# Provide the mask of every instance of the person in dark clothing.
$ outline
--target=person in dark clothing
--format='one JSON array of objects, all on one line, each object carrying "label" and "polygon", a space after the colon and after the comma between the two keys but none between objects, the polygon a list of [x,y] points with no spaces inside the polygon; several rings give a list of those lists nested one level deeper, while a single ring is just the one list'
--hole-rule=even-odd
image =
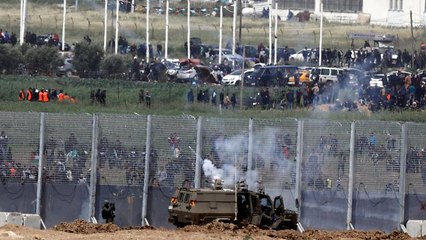
[{"label": "person in dark clothing", "polygon": [[106,201],[102,209],[101,215],[102,213],[102,218],[105,219],[105,223],[112,223],[114,222],[115,214],[115,204],[110,202]]},{"label": "person in dark clothing", "polygon": [[223,108],[224,104],[224,96],[225,98],[223,91],[220,93],[219,100],[220,98],[220,104]]},{"label": "person in dark clothing", "polygon": [[187,94],[187,99],[188,103],[191,103],[191,105],[194,101],[194,94],[192,89],[190,89]]},{"label": "person in dark clothing", "polygon": [[97,91],[95,95],[95,97],[96,101],[100,103],[101,91],[100,89],[97,89]]},{"label": "person in dark clothing", "polygon": [[90,94],[90,98],[92,105],[94,103],[95,99],[95,91],[93,90],[91,90]]},{"label": "person in dark clothing", "polygon": [[145,102],[146,104],[150,109],[151,105],[151,96],[149,92],[147,90],[145,96]]},{"label": "person in dark clothing", "polygon": [[197,100],[198,102],[202,102],[203,100],[203,91],[201,90],[199,90],[199,93],[197,95]]},{"label": "person in dark clothing", "polygon": [[139,96],[139,102],[140,104],[144,102],[144,90],[142,89],[140,89]]},{"label": "person in dark clothing", "polygon": [[100,94],[100,102],[102,105],[106,105],[106,90],[102,90]]},{"label": "person in dark clothing", "polygon": [[231,102],[233,109],[235,109],[236,103],[236,96],[234,92],[231,97]]}]

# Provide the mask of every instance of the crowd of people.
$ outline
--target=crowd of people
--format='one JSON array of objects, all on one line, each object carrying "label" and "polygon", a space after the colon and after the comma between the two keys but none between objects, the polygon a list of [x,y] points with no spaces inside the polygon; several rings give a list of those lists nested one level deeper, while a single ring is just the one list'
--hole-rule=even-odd
[{"label": "crowd of people", "polygon": [[14,32],[10,33],[6,30],[0,29],[0,44],[12,44],[10,45],[15,46],[17,42],[17,37],[15,33]]},{"label": "crowd of people", "polygon": [[70,96],[66,91],[64,94],[63,90],[53,89],[47,89],[41,88],[41,89],[29,87],[27,90],[21,89],[18,94],[18,101],[40,102],[47,102],[52,101],[65,102],[76,103],[77,101],[75,97],[74,96]]}]

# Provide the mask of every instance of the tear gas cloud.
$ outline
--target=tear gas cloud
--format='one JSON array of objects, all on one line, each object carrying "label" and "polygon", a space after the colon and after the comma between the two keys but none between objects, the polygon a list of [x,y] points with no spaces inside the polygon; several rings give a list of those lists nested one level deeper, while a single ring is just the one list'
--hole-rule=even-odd
[{"label": "tear gas cloud", "polygon": [[[235,180],[240,181],[244,180],[247,184],[249,189],[256,191],[260,182],[267,188],[282,188],[284,183],[283,179],[291,175],[291,168],[295,166],[294,161],[287,161],[282,154],[281,147],[282,136],[284,135],[282,129],[267,127],[259,131],[253,132],[253,160],[252,165],[253,169],[248,169],[248,134],[243,134],[227,137],[224,135],[217,137],[214,142],[214,148],[215,154],[220,166],[216,166],[211,159],[204,159],[202,168],[206,178],[212,182],[216,179],[222,179],[224,187],[233,188],[235,185]],[[258,165],[257,161],[263,161],[263,167],[256,168]]]}]

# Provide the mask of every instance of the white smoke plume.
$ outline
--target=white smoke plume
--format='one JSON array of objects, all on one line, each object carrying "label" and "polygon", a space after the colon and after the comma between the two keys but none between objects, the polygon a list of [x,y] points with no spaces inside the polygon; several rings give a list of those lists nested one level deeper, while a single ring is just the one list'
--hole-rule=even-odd
[{"label": "white smoke plume", "polygon": [[[207,179],[212,182],[216,179],[221,179],[225,188],[234,188],[236,182],[244,180],[250,190],[257,191],[262,186],[267,193],[269,189],[281,189],[291,181],[290,177],[292,174],[291,169],[295,167],[295,162],[290,159],[284,159],[282,154],[283,136],[285,134],[282,129],[271,127],[266,127],[254,132],[253,147],[253,160],[252,164],[253,169],[248,169],[248,134],[242,134],[231,136],[222,134],[216,137],[213,143],[214,150],[218,159],[215,159],[220,166],[215,166],[211,159],[205,159],[203,163],[203,172]],[[258,161],[263,161],[263,167],[257,169]]]},{"label": "white smoke plume", "polygon": [[216,179],[222,179],[223,174],[223,170],[215,167],[211,160],[207,159],[204,159],[202,169],[203,167],[203,171],[206,177],[211,178],[212,181]]}]

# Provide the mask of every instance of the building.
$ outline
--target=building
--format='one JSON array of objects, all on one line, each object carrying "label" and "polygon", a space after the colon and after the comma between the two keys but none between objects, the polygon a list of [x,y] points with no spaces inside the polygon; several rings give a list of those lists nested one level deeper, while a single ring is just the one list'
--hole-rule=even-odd
[{"label": "building", "polygon": [[[401,27],[410,26],[410,12],[412,12],[413,24],[415,26],[422,26],[426,25],[426,0],[344,0],[322,0],[323,4],[324,16],[328,21],[332,21],[346,23],[356,23],[360,21],[360,19],[369,20],[370,24],[389,26],[396,26]],[[291,10],[295,12],[307,10],[314,13],[318,17],[320,14],[321,0],[275,0],[278,5],[278,9]]]}]

